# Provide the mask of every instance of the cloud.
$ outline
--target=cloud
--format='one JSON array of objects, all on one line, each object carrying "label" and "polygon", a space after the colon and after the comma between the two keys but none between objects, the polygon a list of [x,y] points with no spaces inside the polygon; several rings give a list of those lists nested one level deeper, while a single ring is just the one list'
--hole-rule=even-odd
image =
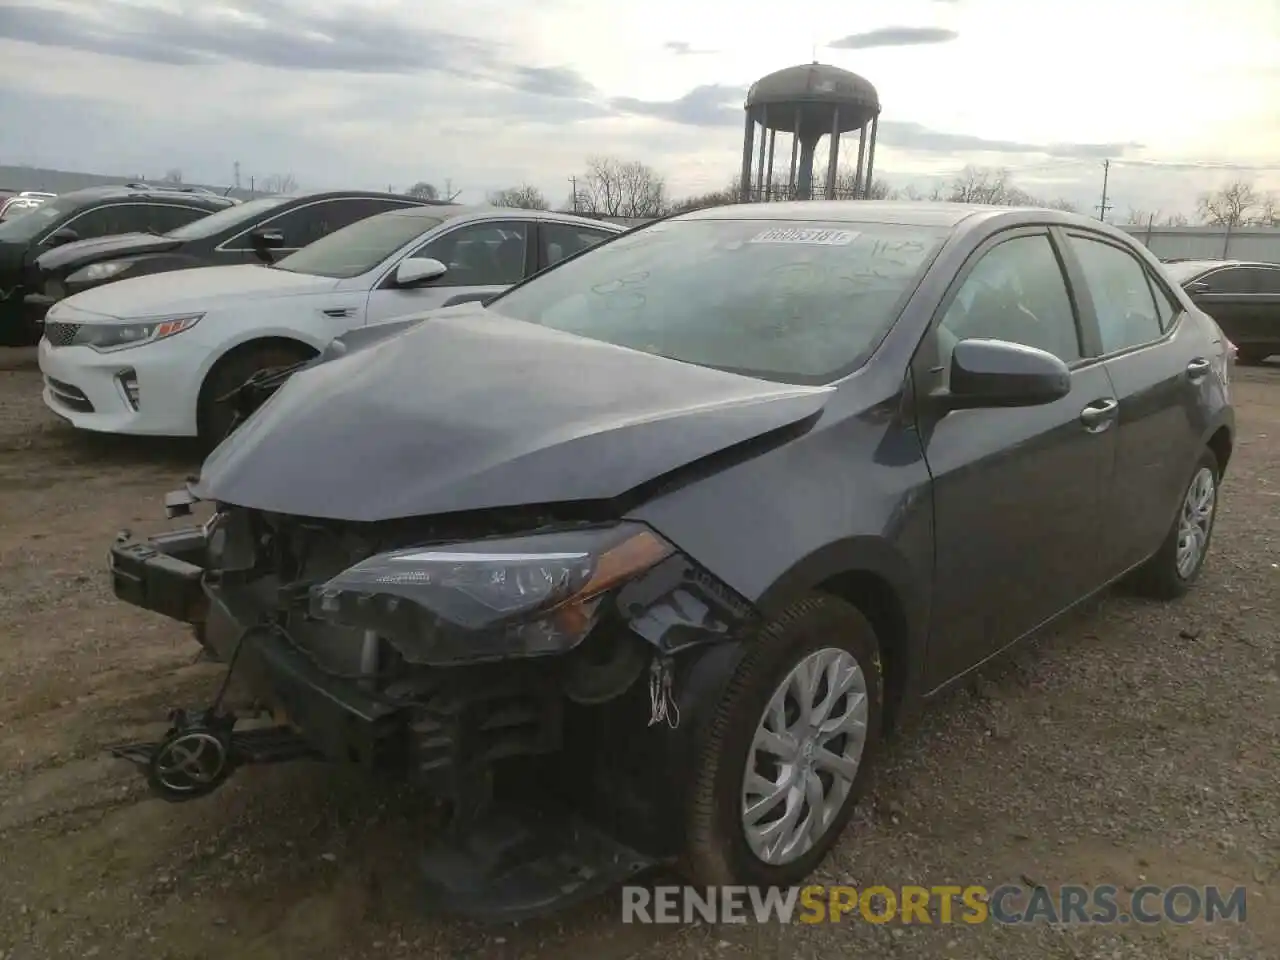
[{"label": "cloud", "polygon": [[883,120],[879,123],[877,137],[878,143],[910,150],[945,153],[966,152],[991,152],[1015,154],[1042,154],[1054,157],[1086,159],[1099,159],[1120,157],[1127,151],[1144,148],[1140,143],[1069,143],[1047,144],[985,138],[979,136],[938,131],[919,124],[903,121]]},{"label": "cloud", "polygon": [[186,66],[239,63],[281,70],[363,75],[413,75],[432,72],[496,82],[527,93],[556,98],[585,99],[593,95],[594,87],[570,66],[532,66],[511,61],[507,50],[499,43],[419,24],[386,12],[373,17],[363,8],[318,9],[294,0],[231,0],[214,7],[191,0],[178,0],[179,7],[140,6],[123,0],[100,0],[93,8],[75,11],[22,4],[8,7],[0,22],[0,37],[44,46],[74,49],[153,64]]},{"label": "cloud", "polygon": [[683,41],[666,41],[663,45],[666,50],[678,56],[692,56],[710,54],[717,52],[709,49],[694,48],[690,43]]},{"label": "cloud", "polygon": [[746,87],[712,84],[695,87],[679,99],[667,101],[643,100],[630,97],[614,97],[609,102],[609,106],[616,111],[697,127],[740,126],[743,122],[743,105],[747,91]]},{"label": "cloud", "polygon": [[535,95],[573,99],[587,99],[596,93],[595,88],[576,71],[571,68],[562,66],[552,67],[539,67],[517,66],[514,70],[515,78],[513,84],[516,88]]},{"label": "cloud", "polygon": [[960,36],[956,31],[937,27],[921,27],[891,26],[846,36],[830,43],[828,47],[838,49],[870,49],[875,48],[938,44],[952,42]]},{"label": "cloud", "polygon": [[216,7],[186,3],[180,8],[142,7],[116,0],[101,0],[96,6],[80,12],[18,4],[9,7],[0,22],[0,36],[42,45],[76,49],[162,64],[196,64],[232,61],[280,69],[383,73],[468,69],[477,62],[493,61],[493,45],[450,32],[372,18],[354,10],[322,13],[286,3],[267,5],[244,1]]}]

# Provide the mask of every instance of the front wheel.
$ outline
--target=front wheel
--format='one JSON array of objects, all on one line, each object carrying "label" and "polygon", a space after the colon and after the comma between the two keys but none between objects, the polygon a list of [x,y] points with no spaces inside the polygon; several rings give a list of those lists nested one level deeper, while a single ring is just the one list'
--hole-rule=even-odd
[{"label": "front wheel", "polygon": [[810,875],[836,843],[866,783],[872,756],[880,737],[883,690],[878,642],[870,623],[855,607],[829,595],[814,595],[797,603],[761,631],[733,675],[707,732],[691,798],[684,872],[698,885],[791,886]]},{"label": "front wheel", "polygon": [[198,409],[198,431],[201,445],[207,450],[212,450],[233,431],[236,425],[236,411],[231,404],[219,400],[242,385],[254,375],[264,370],[289,366],[308,359],[315,355],[315,351],[300,343],[273,342],[263,341],[242,346],[224,356],[210,372],[201,391]]},{"label": "front wheel", "polygon": [[1155,599],[1175,599],[1184,595],[1200,575],[1207,557],[1217,513],[1218,491],[1221,472],[1217,459],[1211,451],[1205,450],[1197,463],[1175,519],[1160,549],[1133,575],[1132,584],[1138,594]]}]

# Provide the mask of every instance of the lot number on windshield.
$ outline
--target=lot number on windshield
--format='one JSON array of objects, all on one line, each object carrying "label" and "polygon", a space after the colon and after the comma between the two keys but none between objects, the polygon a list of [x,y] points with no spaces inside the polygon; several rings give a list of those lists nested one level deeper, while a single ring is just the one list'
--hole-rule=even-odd
[{"label": "lot number on windshield", "polygon": [[749,243],[790,243],[824,245],[848,245],[859,235],[856,231],[794,228],[775,228],[763,232],[750,239]]}]

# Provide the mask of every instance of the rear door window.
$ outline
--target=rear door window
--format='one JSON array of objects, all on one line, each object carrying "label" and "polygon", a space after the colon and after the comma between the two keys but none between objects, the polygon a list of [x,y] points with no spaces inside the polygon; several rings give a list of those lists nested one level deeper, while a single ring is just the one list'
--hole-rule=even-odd
[{"label": "rear door window", "polygon": [[1082,270],[1097,316],[1104,355],[1160,339],[1163,328],[1146,269],[1132,254],[1108,242],[1071,233],[1069,241]]},{"label": "rear door window", "polygon": [[165,233],[191,222],[209,215],[212,211],[204,208],[174,204],[153,204],[148,207],[148,218],[150,229],[157,233]]},{"label": "rear door window", "polygon": [[1201,279],[1208,287],[1204,292],[1211,294],[1245,294],[1257,292],[1258,271],[1249,268],[1237,267],[1231,267],[1214,271]]},{"label": "rear door window", "polygon": [[610,232],[568,224],[549,221],[543,221],[540,226],[540,267],[549,267],[568,257],[596,244],[613,235]]}]

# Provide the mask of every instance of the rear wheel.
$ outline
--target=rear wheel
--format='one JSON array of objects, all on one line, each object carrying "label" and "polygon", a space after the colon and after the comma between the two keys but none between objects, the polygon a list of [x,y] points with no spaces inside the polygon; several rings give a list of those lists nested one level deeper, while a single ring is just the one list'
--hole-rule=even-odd
[{"label": "rear wheel", "polygon": [[253,375],[263,370],[291,365],[315,357],[315,351],[300,343],[276,342],[249,343],[230,352],[221,359],[209,373],[202,388],[198,408],[198,428],[201,445],[208,451],[216,446],[232,432],[235,419],[234,404],[219,400],[243,384]]},{"label": "rear wheel", "polygon": [[878,641],[870,624],[855,607],[829,595],[814,595],[799,602],[761,631],[731,679],[705,738],[691,800],[684,872],[697,885],[736,884],[790,886],[810,875],[838,840],[864,787],[880,733],[883,692]]},{"label": "rear wheel", "polygon": [[1217,458],[1207,449],[1197,463],[1177,515],[1161,547],[1133,576],[1131,582],[1136,593],[1156,599],[1175,599],[1185,594],[1201,573],[1208,553],[1217,512],[1218,488],[1221,473]]}]

